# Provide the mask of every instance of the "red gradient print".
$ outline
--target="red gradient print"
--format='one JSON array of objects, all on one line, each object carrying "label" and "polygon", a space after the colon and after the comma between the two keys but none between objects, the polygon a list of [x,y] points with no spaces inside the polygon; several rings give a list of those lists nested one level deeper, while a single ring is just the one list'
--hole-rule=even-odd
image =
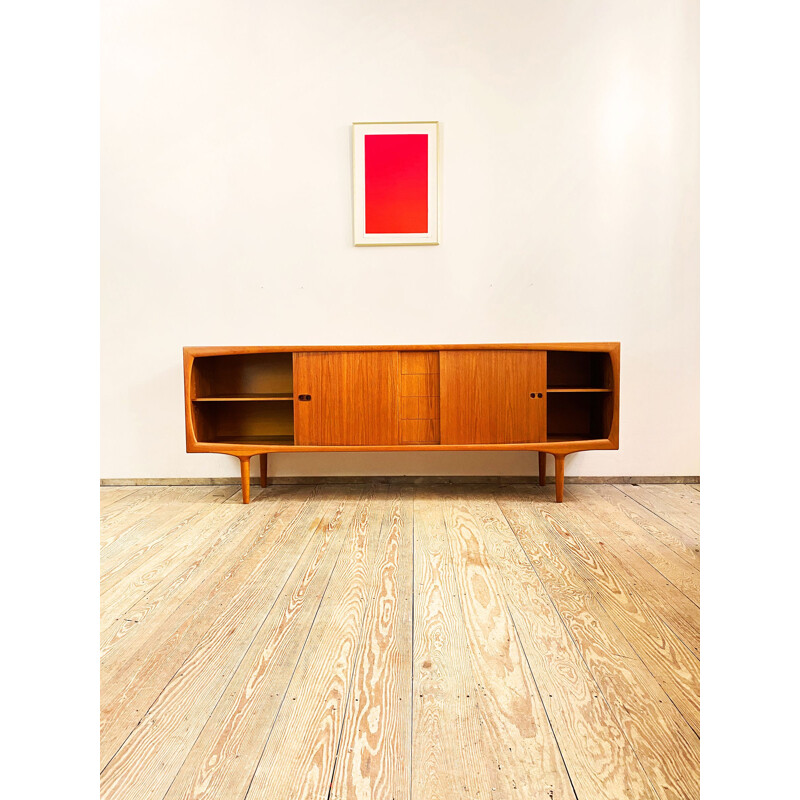
[{"label": "red gradient print", "polygon": [[411,233],[428,233],[428,134],[369,134],[364,136],[365,188],[365,233],[370,234]]}]

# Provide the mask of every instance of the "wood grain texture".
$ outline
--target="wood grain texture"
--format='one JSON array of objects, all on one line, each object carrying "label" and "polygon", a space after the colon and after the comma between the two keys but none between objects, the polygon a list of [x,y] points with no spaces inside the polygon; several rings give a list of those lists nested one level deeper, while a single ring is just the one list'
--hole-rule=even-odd
[{"label": "wood grain texture", "polygon": [[678,555],[681,559],[698,569],[700,564],[699,546],[694,537],[687,537],[672,525],[621,491],[621,486],[599,486],[592,486],[594,494],[599,495],[614,510],[608,513],[614,513],[617,518],[625,517]]},{"label": "wood grain texture", "polygon": [[[250,800],[278,797],[311,798],[327,797],[331,785],[348,693],[355,664],[378,544],[375,528],[388,524],[386,503],[368,503],[357,515],[349,531],[308,639],[293,675],[283,703],[272,727],[247,795]],[[296,755],[291,759],[285,757],[289,746]]]},{"label": "wood grain texture", "polygon": [[136,486],[120,486],[118,487],[101,487],[100,496],[100,504],[101,512],[110,506],[131,495],[138,490]]},{"label": "wood grain texture", "polygon": [[[546,610],[533,605],[532,596],[538,581],[569,635],[570,639],[597,686],[596,694],[602,697],[642,766],[657,796],[667,798],[697,797],[699,793],[699,739],[601,605],[590,585],[549,541],[546,521],[534,511],[517,508],[514,501],[502,496],[485,501],[482,513],[488,535],[502,537],[504,524],[512,527],[521,553],[509,539],[503,571],[507,581],[517,580],[521,590],[515,596],[522,599],[512,607],[512,615],[522,617],[524,623],[517,630],[535,633],[547,616]],[[521,634],[525,651],[529,658],[534,647],[541,662],[557,677],[575,675],[575,669],[553,670],[549,663],[553,659],[551,647],[542,647],[538,635],[529,646]],[[570,768],[575,783],[582,780],[583,770]],[[590,743],[585,752],[596,754],[603,751]],[[597,790],[579,791],[579,796],[594,796]],[[542,691],[543,695],[559,698],[557,691]],[[508,510],[508,517],[497,505],[497,499]],[[586,713],[582,718],[585,725],[592,717]],[[564,751],[564,737],[556,733]],[[497,552],[502,540],[494,547]]]},{"label": "wood grain texture", "polygon": [[[632,582],[617,572],[604,555],[595,550],[580,532],[578,526],[570,524],[565,517],[565,508],[547,507],[529,490],[517,495],[516,511],[529,516],[533,510],[546,524],[545,532],[552,546],[558,547],[571,566],[592,588],[610,616],[650,671],[657,678],[672,701],[695,732],[699,732],[699,659],[644,599]],[[504,512],[513,513],[514,508],[501,501]]]},{"label": "wood grain texture", "polygon": [[[114,504],[102,511],[100,518],[100,528],[101,532],[100,547],[102,551],[125,536],[127,540],[134,540],[142,530],[141,521],[145,511],[148,518],[157,513],[156,509],[194,495],[179,491],[183,487],[144,487],[142,491],[130,496],[126,501]],[[118,544],[117,549],[130,547],[130,541]]]},{"label": "wood grain texture", "polygon": [[296,346],[254,345],[236,346],[183,346],[183,353],[187,359],[217,355],[232,355],[244,353],[298,353],[385,351],[419,351],[500,350],[552,350],[584,352],[613,352],[619,350],[619,342],[562,342],[558,343],[489,343],[455,344],[378,345]]},{"label": "wood grain texture", "polygon": [[699,540],[699,502],[696,507],[680,506],[666,494],[654,492],[653,487],[628,485],[620,488],[622,492],[672,526],[683,535],[684,539],[689,543],[696,544]]},{"label": "wood grain texture", "polygon": [[697,485],[692,486],[676,484],[675,485],[665,486],[655,484],[649,486],[655,496],[663,497],[668,502],[684,510],[688,513],[699,514],[700,506],[700,496]]},{"label": "wood grain texture", "polygon": [[[294,377],[295,399],[294,407],[295,441],[300,445],[396,445],[398,441],[398,397],[399,357],[396,351],[374,352],[297,353],[294,357]],[[310,395],[311,401],[299,401],[299,395]]]},{"label": "wood grain texture", "polygon": [[409,444],[436,443],[440,442],[439,411],[439,352],[401,352],[399,356],[400,362],[400,384],[399,411],[400,417],[399,444]]},{"label": "wood grain texture", "polygon": [[287,688],[338,557],[347,531],[355,515],[368,513],[369,505],[356,506],[352,496],[339,506],[309,543],[307,550],[290,577],[285,590],[260,629],[233,677],[223,697],[216,706],[167,793],[166,800],[193,800],[244,796],[256,770],[266,739],[285,696]]},{"label": "wood grain texture", "polygon": [[110,608],[105,599],[101,604],[101,669],[105,675],[119,667],[109,654],[124,641],[123,658],[136,651],[140,643],[160,630],[160,625],[173,616],[178,609],[189,612],[184,603],[197,603],[217,576],[223,575],[250,556],[253,549],[271,529],[276,519],[294,503],[306,501],[313,493],[310,486],[306,493],[294,492],[287,486],[270,491],[269,496],[255,499],[260,503],[258,509],[251,512],[236,503],[226,503],[215,506],[214,513],[205,517],[204,521],[176,538],[188,545],[196,545],[180,561],[168,562],[169,569],[158,582],[143,594],[131,591],[125,604]]},{"label": "wood grain texture", "polygon": [[291,568],[296,552],[287,546],[310,536],[322,520],[323,505],[319,500],[298,498],[298,501],[280,504],[266,524],[254,514],[247,519],[258,530],[249,547],[211,576],[209,586],[198,587],[197,594],[182,605],[172,609],[172,613],[135,652],[119,651],[101,667],[101,684],[104,688],[101,706],[101,763],[105,767],[129,736],[132,729],[139,725],[150,707],[215,622],[222,622],[231,604],[252,595],[262,580],[276,591],[282,586],[281,573]]},{"label": "wood grain texture", "polygon": [[406,487],[394,492],[388,501],[387,518],[381,533],[371,584],[371,597],[367,606],[359,650],[349,692],[330,795],[331,800],[359,800],[363,798],[384,797],[405,800],[411,796],[412,655],[413,545],[413,490]]},{"label": "wood grain texture", "polygon": [[491,797],[496,767],[482,739],[482,721],[475,678],[470,661],[465,622],[461,613],[440,494],[433,490],[417,490],[414,501],[414,574],[415,578],[414,631],[414,689],[412,781],[412,797],[441,800],[452,798],[480,798]]},{"label": "wood grain texture", "polygon": [[[143,719],[121,746],[101,775],[101,797],[136,798],[141,796],[138,785],[140,781],[151,787],[151,793],[161,797],[167,791],[188,751],[203,728],[258,630],[262,627],[292,569],[305,550],[309,536],[293,538],[290,546],[282,549],[281,557],[260,562],[263,568],[255,570],[229,600],[149,709]],[[338,505],[334,519],[347,507],[343,499]]]},{"label": "wood grain texture", "polygon": [[130,558],[115,559],[115,566],[111,570],[105,560],[101,559],[101,597],[104,610],[117,612],[129,604],[132,596],[141,596],[158,583],[170,566],[191,551],[197,542],[190,538],[183,538],[178,534],[183,528],[196,527],[199,531],[210,529],[203,522],[216,519],[214,506],[232,497],[236,491],[231,487],[218,487],[217,491],[206,495],[205,500],[186,507],[182,513],[157,528],[158,536],[147,541],[138,540],[136,548],[131,548]]},{"label": "wood grain texture", "polygon": [[[699,629],[699,608],[689,599],[697,569],[679,546],[673,526],[613,486],[568,488],[566,505],[553,506],[550,490],[532,485],[420,486],[377,484],[254,488],[249,506],[202,489],[190,493],[138,490],[104,504],[106,524],[124,533],[101,551],[101,560],[129,566],[103,598],[103,619],[101,669],[101,796],[106,800],[153,798],[161,800],[248,800],[281,797],[321,800],[493,798],[697,800],[699,792],[699,661],[687,643]],[[654,508],[688,517],[696,512],[695,489],[659,487],[647,498]]]},{"label": "wood grain texture", "polygon": [[[202,487],[175,487],[160,494],[157,502],[150,506],[145,519],[140,506],[131,507],[119,525],[101,520],[101,534],[104,545],[101,550],[101,592],[114,583],[114,577],[117,571],[140,560],[167,538],[172,527],[183,525],[194,516],[207,510],[207,499],[217,502],[222,502],[232,495],[231,487]],[[116,527],[119,534],[110,541],[109,527]]]},{"label": "wood grain texture", "polygon": [[235,523],[238,518],[245,518],[240,504],[223,504],[222,508],[216,507],[193,526],[191,537],[177,535],[175,541],[184,545],[180,560],[174,559],[177,547],[161,554],[152,572],[146,571],[141,577],[124,581],[119,585],[116,603],[109,595],[103,598],[101,616],[101,661],[126,638],[126,648],[130,648],[139,634],[152,630],[150,623],[166,610],[170,612],[213,572],[213,565],[231,557],[231,548],[240,543],[238,535],[243,528]]},{"label": "wood grain texture", "polygon": [[241,474],[241,480],[242,502],[246,504],[250,503],[250,456],[240,456]]},{"label": "wood grain texture", "polygon": [[438,374],[439,370],[439,354],[437,349],[430,351],[400,351],[400,362],[401,374]]},{"label": "wood grain texture", "polygon": [[512,796],[516,791],[526,797],[575,798],[574,792],[540,696],[518,642],[499,582],[491,566],[474,517],[463,505],[447,497],[444,501],[445,520],[460,605],[466,628],[471,665],[476,681],[474,689],[478,696],[486,746],[497,767],[492,788],[498,789],[501,796]]},{"label": "wood grain texture", "polygon": [[440,353],[441,441],[446,444],[502,444],[546,441],[546,354],[541,351],[477,351],[447,351]]},{"label": "wood grain texture", "polygon": [[657,797],[631,745],[617,721],[600,687],[596,682],[521,546],[494,502],[471,499],[469,505],[481,523],[476,532],[490,556],[495,577],[503,587],[516,632],[578,796],[609,800],[628,795],[644,798]]},{"label": "wood grain texture", "polygon": [[586,523],[587,529],[602,535],[592,539],[595,546],[609,549],[625,562],[631,573],[644,581],[654,592],[659,594],[686,618],[689,614],[687,602],[699,607],[700,587],[700,574],[699,569],[685,562],[671,550],[623,516],[621,520],[591,493],[583,490],[589,487],[568,487],[567,496],[572,499],[582,499],[581,507],[575,511]]},{"label": "wood grain texture", "polygon": [[565,455],[556,453],[554,458],[555,464],[556,503],[561,503],[563,500],[565,469]]},{"label": "wood grain texture", "polygon": [[[699,622],[696,614],[697,606],[693,604],[637,554],[618,542],[616,548],[609,546],[609,540],[613,540],[613,536],[608,536],[609,531],[600,522],[594,522],[594,528],[574,509],[567,509],[563,514],[553,513],[553,517],[563,527],[557,529],[560,533],[568,527],[568,533],[563,539],[594,573],[602,580],[607,574],[620,578],[650,610],[654,612],[695,656],[699,659],[700,643]],[[595,536],[590,535],[589,531],[596,531]]]}]

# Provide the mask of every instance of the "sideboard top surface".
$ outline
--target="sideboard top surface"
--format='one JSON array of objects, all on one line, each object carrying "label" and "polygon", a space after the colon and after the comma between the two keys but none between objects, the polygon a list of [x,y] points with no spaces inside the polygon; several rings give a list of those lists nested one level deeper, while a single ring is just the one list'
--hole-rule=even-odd
[{"label": "sideboard top surface", "polygon": [[522,349],[608,352],[619,351],[620,342],[563,342],[561,343],[514,343],[468,344],[364,345],[269,346],[188,346],[183,348],[185,354],[195,357],[237,354],[279,352],[324,352],[347,351],[403,351],[426,350],[505,350]]}]

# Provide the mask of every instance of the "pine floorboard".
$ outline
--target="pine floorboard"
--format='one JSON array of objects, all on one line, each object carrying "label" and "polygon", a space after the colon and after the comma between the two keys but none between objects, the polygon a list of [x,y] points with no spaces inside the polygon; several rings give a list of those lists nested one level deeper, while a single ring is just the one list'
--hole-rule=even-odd
[{"label": "pine floorboard", "polygon": [[692,800],[699,798],[699,487],[679,485],[568,485],[563,505],[553,503],[552,488],[529,485],[412,486],[359,484],[254,487],[249,506],[234,487],[109,487],[101,489],[100,794],[103,800],[150,798],[161,800],[292,798],[315,800],[448,800],[452,798],[575,800]]},{"label": "pine floorboard", "polygon": [[695,542],[699,541],[699,526],[700,508],[699,501],[693,504],[681,497],[675,492],[668,492],[662,491],[663,487],[656,485],[628,485],[618,487],[622,492],[666,522],[670,524],[684,535],[688,541]]},{"label": "pine floorboard", "polygon": [[137,491],[137,487],[133,486],[123,486],[121,487],[101,487],[100,496],[100,504],[101,512],[121,500]]}]

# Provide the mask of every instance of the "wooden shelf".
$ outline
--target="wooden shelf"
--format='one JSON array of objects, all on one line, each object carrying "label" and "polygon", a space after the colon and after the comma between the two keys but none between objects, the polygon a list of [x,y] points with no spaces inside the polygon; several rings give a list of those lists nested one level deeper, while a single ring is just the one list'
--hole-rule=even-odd
[{"label": "wooden shelf", "polygon": [[206,440],[210,443],[219,444],[240,444],[263,445],[294,445],[294,435],[273,435],[269,436],[251,435],[246,436],[228,436]]},{"label": "wooden shelf", "polygon": [[555,442],[578,441],[590,441],[597,440],[599,437],[588,436],[582,433],[577,433],[573,434],[567,434],[547,435],[547,442],[557,443]]},{"label": "wooden shelf", "polygon": [[231,395],[227,395],[199,397],[192,398],[196,402],[221,402],[256,401],[260,402],[265,401],[293,401],[293,395],[290,391],[289,393],[247,393]]},{"label": "wooden shelf", "polygon": [[546,392],[551,393],[608,393],[612,391],[611,389],[607,388],[573,387],[548,387]]}]

